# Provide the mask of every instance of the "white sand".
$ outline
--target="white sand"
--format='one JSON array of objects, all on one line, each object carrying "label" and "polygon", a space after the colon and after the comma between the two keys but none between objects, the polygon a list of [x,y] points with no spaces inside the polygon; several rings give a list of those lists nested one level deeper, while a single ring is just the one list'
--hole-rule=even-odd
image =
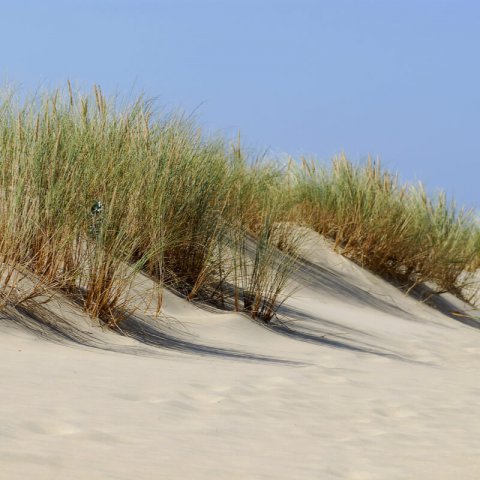
[{"label": "white sand", "polygon": [[[54,302],[47,308],[84,329],[86,340],[100,348],[85,347],[59,338],[43,329],[44,339],[7,319],[0,321],[0,479],[210,479],[462,479],[480,479],[480,331],[401,294],[398,290],[325,248],[314,234],[305,245],[311,264],[298,274],[298,288],[282,312],[293,320],[285,331],[272,331],[255,324],[243,315],[206,312],[170,294],[166,295],[165,314],[178,320],[162,320],[147,338],[166,347],[155,347],[93,327],[75,306]],[[441,307],[460,310],[466,306],[445,296]],[[137,285],[140,293],[148,282],[144,279]]]}]

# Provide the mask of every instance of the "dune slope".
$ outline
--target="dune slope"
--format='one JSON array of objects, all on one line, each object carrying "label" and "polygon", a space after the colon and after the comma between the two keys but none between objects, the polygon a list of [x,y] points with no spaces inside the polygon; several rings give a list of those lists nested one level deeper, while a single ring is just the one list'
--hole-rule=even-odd
[{"label": "dune slope", "polygon": [[480,375],[480,324],[472,318],[479,314],[452,297],[432,298],[437,310],[404,294],[391,285],[331,251],[318,235],[312,233],[304,244],[305,261],[292,282],[293,296],[281,307],[280,322],[268,329],[236,313],[204,310],[166,291],[163,317],[153,322],[149,305],[143,304],[152,286],[146,277],[136,278],[139,312],[121,325],[124,336],[95,327],[77,306],[59,298],[41,307],[36,320],[21,310],[5,312],[0,323],[0,375],[2,379],[0,418],[0,479],[150,479],[154,478],[227,479],[423,479],[480,478]]}]

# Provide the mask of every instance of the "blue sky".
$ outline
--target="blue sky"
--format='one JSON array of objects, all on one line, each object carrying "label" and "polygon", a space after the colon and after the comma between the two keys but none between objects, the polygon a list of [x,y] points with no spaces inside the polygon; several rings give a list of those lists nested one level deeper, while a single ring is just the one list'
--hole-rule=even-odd
[{"label": "blue sky", "polygon": [[254,150],[296,154],[311,154],[324,161],[342,150],[353,160],[362,160],[369,154],[380,157],[384,164],[409,180],[423,180],[431,190],[441,187],[463,204],[480,207],[477,189],[480,172],[480,4],[477,0],[328,1],[316,0],[123,0],[43,1],[0,0],[0,79],[20,85],[26,92],[41,86],[60,86],[68,79],[85,89],[98,82],[106,92],[129,96],[134,91],[143,91],[167,110],[179,107],[188,112],[195,111],[201,125],[232,137],[240,130],[245,143]]}]

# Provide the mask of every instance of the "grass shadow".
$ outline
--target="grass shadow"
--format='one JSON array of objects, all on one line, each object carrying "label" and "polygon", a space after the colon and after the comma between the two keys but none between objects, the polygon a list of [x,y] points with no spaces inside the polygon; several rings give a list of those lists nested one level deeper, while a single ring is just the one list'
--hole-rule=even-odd
[{"label": "grass shadow", "polygon": [[86,347],[101,350],[134,355],[150,355],[154,352],[147,352],[142,346],[118,345],[108,342],[91,332],[83,330],[76,325],[66,320],[42,305],[30,301],[29,304],[11,305],[7,305],[1,314],[0,319],[10,326],[14,326],[23,329],[37,337],[51,342],[68,346]]},{"label": "grass shadow", "polygon": [[319,289],[345,301],[349,299],[355,303],[374,308],[384,313],[402,317],[406,319],[412,319],[411,315],[405,310],[385,300],[379,298],[358,286],[353,284],[345,278],[332,270],[312,262],[304,258],[298,259],[299,268],[295,270],[293,277],[300,285]]},{"label": "grass shadow", "polygon": [[216,347],[191,340],[186,338],[181,338],[184,335],[174,334],[172,329],[163,328],[161,323],[149,317],[148,318],[138,314],[128,316],[121,324],[119,331],[123,334],[140,342],[147,345],[186,353],[207,356],[219,357],[230,359],[295,365],[299,365],[302,363],[247,352],[228,348]]},{"label": "grass shadow", "polygon": [[345,341],[344,339],[334,338],[337,335],[331,334],[319,334],[292,328],[282,322],[277,323],[265,324],[266,328],[273,332],[290,338],[295,340],[314,344],[319,346],[343,350],[358,353],[376,356],[409,363],[420,363],[414,360],[409,359],[396,353],[378,349],[373,346],[363,342],[357,342]]},{"label": "grass shadow", "polygon": [[[100,335],[101,327],[97,326],[99,334],[93,330],[83,329],[77,324],[62,317],[43,305],[35,302],[27,302],[29,304],[7,305],[1,315],[0,320],[4,321],[5,325],[17,327],[25,330],[39,338],[55,343],[70,346],[86,347],[104,351],[140,356],[159,357],[165,356],[166,350],[176,351],[189,354],[236,360],[294,365],[300,365],[301,363],[284,359],[271,357],[228,348],[222,348],[204,344],[193,339],[185,338],[187,334],[178,332],[155,319],[138,315],[124,315],[124,319],[120,326],[109,329],[104,328],[104,335]],[[124,336],[136,340],[139,345],[123,345],[114,343],[115,336]],[[114,336],[110,342],[108,338],[101,338],[109,333]]]},{"label": "grass shadow", "polygon": [[[410,291],[410,296],[424,303],[437,310],[446,316],[455,320],[463,324],[476,329],[480,329],[480,316],[471,316],[464,307],[469,304],[463,300],[454,297],[454,299],[450,300],[443,294],[437,292],[431,287],[425,284],[417,285],[417,286]],[[479,315],[480,315],[480,311],[472,306],[472,309]]]}]

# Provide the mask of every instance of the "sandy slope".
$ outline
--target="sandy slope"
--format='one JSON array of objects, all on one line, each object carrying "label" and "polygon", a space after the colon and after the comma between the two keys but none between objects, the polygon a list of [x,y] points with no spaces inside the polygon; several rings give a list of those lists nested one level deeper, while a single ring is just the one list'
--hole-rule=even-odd
[{"label": "sandy slope", "polygon": [[[151,328],[144,315],[125,323],[125,332],[137,338],[126,338],[95,328],[74,305],[56,301],[47,306],[56,329],[37,328],[21,315],[0,322],[0,479],[175,479],[480,479],[480,332],[465,316],[454,319],[404,295],[391,286],[329,250],[314,234],[304,244],[308,260],[295,280],[296,292],[283,308],[287,325],[267,330],[239,314],[206,312],[168,293],[165,302],[166,317]],[[444,311],[460,311],[467,307],[450,297],[435,300]],[[148,280],[139,278],[136,287],[142,298],[147,298]],[[71,329],[72,324],[81,325],[82,333]]]}]

